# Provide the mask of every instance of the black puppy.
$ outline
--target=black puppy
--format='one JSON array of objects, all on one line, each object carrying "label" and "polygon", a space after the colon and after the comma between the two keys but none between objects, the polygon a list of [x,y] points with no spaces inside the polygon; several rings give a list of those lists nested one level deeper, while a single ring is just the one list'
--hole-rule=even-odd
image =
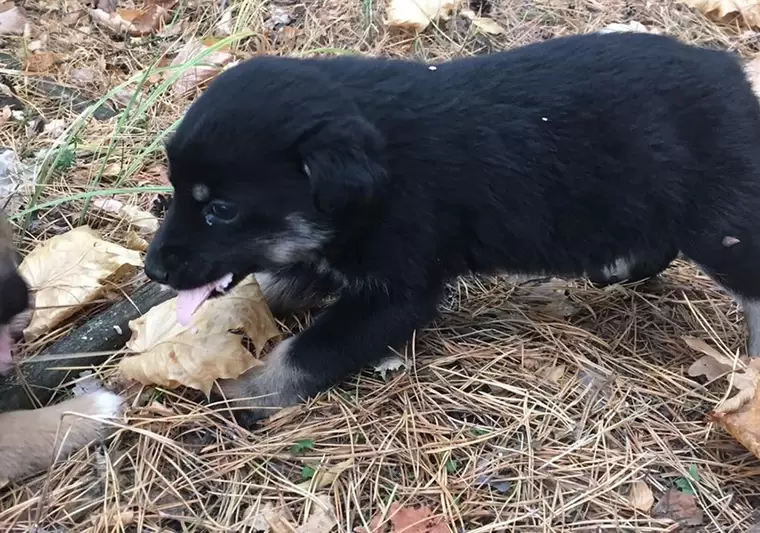
[{"label": "black puppy", "polygon": [[290,405],[325,389],[383,356],[433,319],[447,279],[469,271],[627,279],[657,274],[681,251],[741,301],[750,330],[749,353],[760,356],[760,107],[737,59],[732,54],[687,46],[667,37],[642,34],[597,34],[556,39],[497,54],[456,60],[433,66],[409,61],[344,57],[332,59],[254,58],[221,74],[190,108],[167,148],[174,200],[147,254],[147,276],[181,291],[180,300],[190,306],[255,272],[275,313],[315,304],[331,293],[340,296],[307,330],[277,346],[262,368],[221,385],[227,397],[249,398],[250,420],[265,416],[269,407]]}]

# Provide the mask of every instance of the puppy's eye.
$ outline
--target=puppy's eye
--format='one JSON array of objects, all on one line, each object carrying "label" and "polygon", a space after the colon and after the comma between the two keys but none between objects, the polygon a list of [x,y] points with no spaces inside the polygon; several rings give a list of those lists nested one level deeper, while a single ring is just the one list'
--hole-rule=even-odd
[{"label": "puppy's eye", "polygon": [[210,226],[217,222],[228,223],[233,221],[238,216],[238,209],[234,204],[220,201],[213,201],[205,208],[205,218],[206,224]]}]

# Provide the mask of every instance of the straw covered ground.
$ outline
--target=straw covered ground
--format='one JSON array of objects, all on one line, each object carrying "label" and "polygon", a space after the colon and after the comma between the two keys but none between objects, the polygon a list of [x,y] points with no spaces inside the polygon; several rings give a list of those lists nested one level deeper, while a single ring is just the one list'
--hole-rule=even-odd
[{"label": "straw covered ground", "polygon": [[[404,354],[406,368],[383,375],[368,371],[305,404],[280,413],[250,433],[177,391],[144,390],[134,394],[112,440],[79,453],[42,474],[0,489],[0,523],[3,531],[71,532],[140,531],[253,531],[329,533],[313,516],[331,506],[337,523],[331,531],[351,531],[400,509],[435,519],[406,529],[406,533],[521,531],[561,532],[658,531],[747,532],[760,520],[760,462],[724,431],[704,418],[726,392],[725,381],[710,383],[689,377],[685,371],[699,355],[684,342],[683,336],[700,338],[728,355],[743,353],[745,336],[738,308],[710,280],[686,263],[677,262],[658,280],[636,287],[594,288],[580,280],[463,279],[452,285],[439,321],[419,333]],[[181,1],[171,8],[171,23],[154,36],[120,39],[92,22],[84,0],[31,0],[23,2],[30,23],[26,36],[0,38],[0,49],[21,59],[20,65],[4,64],[0,75],[28,109],[67,129],[61,134],[6,116],[0,127],[0,145],[9,146],[29,162],[42,150],[57,147],[56,163],[41,165],[42,194],[34,201],[47,207],[14,219],[25,250],[42,238],[87,221],[114,240],[125,238],[125,226],[115,216],[83,210],[92,192],[119,190],[118,198],[150,209],[167,186],[160,140],[191,101],[145,73],[152,67],[161,67],[190,39],[218,36],[218,22],[233,26],[228,45],[239,58],[254,54],[302,54],[356,52],[433,61],[503,49],[556,36],[600,30],[611,23],[637,22],[693,43],[755,55],[760,39],[738,23],[721,25],[672,0],[472,0],[470,7],[499,23],[507,31],[496,35],[477,32],[467,17],[457,15],[416,36],[386,29],[383,23],[384,1],[304,0]],[[122,113],[106,120],[81,119],[82,107],[38,84],[42,74]],[[397,515],[375,531],[402,531]],[[282,326],[297,329],[310,319],[301,315]],[[31,357],[44,346],[23,345],[21,357]],[[654,505],[642,504],[640,490],[651,489]],[[102,301],[75,319],[79,323],[105,305]],[[140,280],[133,281],[110,299],[127,296]],[[47,339],[66,335],[68,326]],[[140,83],[139,98],[129,101]],[[117,87],[133,77],[138,83]]]}]

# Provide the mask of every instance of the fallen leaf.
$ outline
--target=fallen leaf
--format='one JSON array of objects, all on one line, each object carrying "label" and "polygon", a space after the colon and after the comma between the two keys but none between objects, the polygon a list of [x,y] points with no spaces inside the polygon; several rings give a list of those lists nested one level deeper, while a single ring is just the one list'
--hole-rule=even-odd
[{"label": "fallen leaf", "polygon": [[426,29],[430,23],[440,18],[446,19],[461,6],[463,0],[390,0],[386,13],[385,24],[390,27],[407,29],[420,32]]},{"label": "fallen leaf", "polygon": [[[234,57],[230,51],[223,48],[207,54],[192,67],[186,69],[176,80],[173,85],[173,91],[178,95],[184,95],[200,86],[221,72],[224,66],[230,63]],[[182,48],[172,62],[170,66],[180,66],[192,60],[214,45],[216,41],[209,39],[202,41],[191,37]]]},{"label": "fallen leaf", "polygon": [[486,17],[477,16],[473,10],[469,9],[464,9],[460,11],[460,15],[470,20],[472,25],[479,30],[487,34],[497,35],[506,33],[506,30],[493,19]]},{"label": "fallen leaf", "polygon": [[142,237],[133,231],[128,232],[125,244],[126,247],[137,251],[146,252],[150,244]]},{"label": "fallen leaf", "polygon": [[115,528],[119,529],[134,524],[135,520],[135,514],[134,510],[113,508],[100,515],[91,515],[91,522],[96,529],[109,528]]},{"label": "fallen leaf", "polygon": [[385,379],[388,372],[393,372],[405,367],[406,365],[406,361],[399,356],[393,355],[384,359],[374,366],[374,371],[381,375],[382,378]]},{"label": "fallen leaf", "polygon": [[114,199],[109,199],[101,198],[93,201],[93,205],[109,212],[120,215],[124,220],[144,234],[153,234],[158,230],[159,222],[157,218],[152,214],[134,205],[126,205],[119,201]]},{"label": "fallen leaf", "polygon": [[760,386],[752,391],[748,389],[739,393],[746,396],[751,392],[751,397],[742,403],[736,402],[739,406],[723,404],[724,409],[720,411],[716,409],[708,413],[708,420],[717,423],[723,428],[756,457],[760,458]]},{"label": "fallen leaf", "polygon": [[384,525],[389,521],[391,525],[391,533],[451,533],[449,527],[439,518],[433,518],[433,513],[427,506],[413,507],[402,507],[399,503],[395,502],[390,505],[386,516],[382,513],[378,514],[371,520],[369,529],[362,527],[355,528],[355,533],[381,533],[385,531]]},{"label": "fallen leaf", "polygon": [[709,345],[704,340],[689,336],[684,335],[682,338],[689,347],[713,358],[721,364],[733,367],[733,360],[723,355],[717,350]]},{"label": "fallen leaf", "polygon": [[48,51],[39,52],[27,55],[24,60],[24,67],[25,71],[38,73],[45,72],[49,72],[58,64],[62,62],[62,59],[55,53]]},{"label": "fallen leaf", "polygon": [[[275,518],[279,513],[271,502],[267,502],[258,509],[253,519],[249,522],[253,531],[257,531],[267,533],[270,529],[270,521],[275,519]],[[249,518],[245,521],[248,522]]]},{"label": "fallen leaf", "polygon": [[668,518],[682,525],[696,526],[703,524],[703,514],[702,510],[698,508],[696,499],[694,495],[685,494],[674,488],[668,491],[657,504],[652,511],[652,516],[658,518]]},{"label": "fallen leaf", "polygon": [[281,335],[253,275],[249,277],[224,295],[204,302],[195,314],[193,322],[186,327],[177,323],[176,297],[154,307],[141,317],[128,323],[133,333],[126,347],[140,354],[122,359],[119,368],[124,376],[146,385],[156,384],[171,389],[184,386],[203,391],[208,397],[216,378],[234,379],[260,362],[242,345],[243,337],[233,331],[242,330],[252,341],[259,355],[268,341]]},{"label": "fallen leaf", "polygon": [[15,5],[13,1],[0,1],[0,35],[23,35],[28,21],[25,10],[21,7]]},{"label": "fallen leaf", "polygon": [[29,253],[19,266],[19,271],[35,294],[35,309],[30,323],[24,330],[24,337],[28,341],[38,338],[75,313],[85,304],[102,295],[104,283],[118,279],[143,265],[139,252],[105,241],[87,225],[48,239]]},{"label": "fallen leaf", "polygon": [[710,18],[717,21],[730,22],[736,19],[743,20],[749,27],[756,27],[760,26],[760,0],[680,0],[682,3],[698,10]]},{"label": "fallen leaf", "polygon": [[333,506],[328,495],[320,495],[315,497],[316,502],[312,502],[311,515],[307,518],[302,525],[295,528],[295,533],[329,533],[337,524]]},{"label": "fallen leaf", "polygon": [[627,23],[613,23],[606,26],[599,31],[599,33],[617,33],[634,32],[649,33],[649,30],[642,24],[636,21],[631,21]]},{"label": "fallen leaf", "polygon": [[133,37],[140,37],[152,34],[160,31],[169,18],[171,8],[177,2],[146,2],[140,9],[118,8],[111,12],[98,8],[89,10],[91,17],[95,23],[104,27],[117,35],[128,34]]},{"label": "fallen leaf", "polygon": [[628,496],[628,501],[634,509],[648,513],[654,504],[654,497],[652,492],[648,485],[643,481],[637,481],[632,484]]},{"label": "fallen leaf", "polygon": [[732,371],[733,366],[726,364],[720,362],[713,357],[705,355],[696,361],[687,369],[687,374],[691,377],[705,376],[710,382]]},{"label": "fallen leaf", "polygon": [[315,474],[311,479],[299,484],[299,487],[305,489],[320,489],[331,485],[338,476],[353,465],[353,459],[348,459],[338,464],[327,468],[317,469]]},{"label": "fallen leaf", "polygon": [[555,384],[559,384],[559,382],[564,375],[566,370],[566,365],[562,364],[563,365],[550,366],[543,368],[539,370],[538,374],[545,379]]}]

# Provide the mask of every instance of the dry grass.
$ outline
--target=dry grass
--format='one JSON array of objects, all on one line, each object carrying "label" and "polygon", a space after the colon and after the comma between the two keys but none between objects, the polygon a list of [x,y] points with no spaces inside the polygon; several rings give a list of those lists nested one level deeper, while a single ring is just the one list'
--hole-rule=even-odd
[{"label": "dry grass", "polygon": [[[692,266],[678,262],[655,284],[599,290],[578,281],[517,284],[505,279],[464,279],[452,286],[441,319],[422,332],[408,348],[406,370],[383,379],[369,371],[307,403],[275,415],[262,429],[248,433],[217,412],[167,390],[133,393],[131,407],[112,440],[95,450],[84,450],[45,473],[0,491],[0,523],[3,531],[73,532],[136,531],[254,531],[255,517],[267,504],[283,511],[292,523],[301,523],[318,494],[327,494],[335,509],[340,531],[350,531],[393,503],[428,505],[456,531],[479,533],[494,531],[675,531],[673,521],[633,510],[627,497],[632,481],[645,480],[658,498],[695,467],[700,479],[694,483],[705,521],[693,531],[745,532],[758,520],[760,463],[721,430],[703,419],[725,391],[723,384],[699,384],[684,374],[697,355],[681,340],[684,335],[699,337],[733,353],[743,350],[744,333],[735,305]],[[609,23],[635,20],[694,43],[755,54],[758,34],[715,24],[669,0],[541,0],[481,2],[508,32],[496,38],[475,34],[464,19],[454,18],[417,37],[386,32],[382,24],[382,5],[372,1],[316,0],[279,6],[296,18],[288,30],[270,30],[265,24],[275,5],[249,0],[232,3],[235,23],[253,34],[235,42],[236,53],[308,54],[347,51],[434,60],[507,48],[560,35],[598,30]],[[81,131],[57,141],[44,135],[29,136],[23,124],[3,124],[0,141],[27,156],[51,147],[77,154],[73,166],[48,165],[40,200],[59,204],[39,211],[24,239],[26,245],[78,221],[83,200],[63,202],[73,195],[106,189],[137,188],[121,197],[147,206],[163,185],[161,147],[147,148],[180,117],[187,102],[152,84],[144,92],[155,99],[128,118],[84,122]],[[63,14],[82,6],[77,1],[26,1],[35,32],[31,39],[45,39],[45,49],[59,53],[63,61],[47,74],[97,100],[131,76],[139,75],[192,35],[209,36],[221,15],[216,2],[180,2],[176,24],[157,37],[120,41],[94,27],[86,17],[73,27],[62,24]],[[8,68],[2,73],[26,103],[49,119],[60,117],[70,125],[77,114],[34,88],[33,75]],[[341,473],[325,486],[309,486],[304,466],[319,471],[338,466]],[[118,239],[125,232],[113,221],[91,212],[83,219]],[[73,79],[80,68],[102,68],[91,81]],[[29,40],[9,38],[7,50],[20,51]],[[119,165],[117,176],[100,175],[105,162]],[[27,357],[42,347],[25,346]],[[114,105],[124,107],[123,94]]]}]

